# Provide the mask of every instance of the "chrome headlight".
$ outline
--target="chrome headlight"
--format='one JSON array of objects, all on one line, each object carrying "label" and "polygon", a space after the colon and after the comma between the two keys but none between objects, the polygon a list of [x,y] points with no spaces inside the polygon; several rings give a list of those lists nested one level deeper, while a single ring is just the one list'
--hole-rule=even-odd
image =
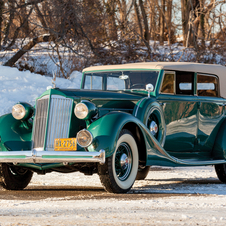
[{"label": "chrome headlight", "polygon": [[93,137],[90,131],[89,131],[85,129],[82,130],[77,133],[77,143],[82,147],[88,147],[93,141]]},{"label": "chrome headlight", "polygon": [[97,114],[97,110],[96,106],[92,103],[88,101],[85,101],[85,100],[80,103],[76,104],[74,111],[75,114],[77,118],[87,120],[85,119],[89,119],[91,118]]},{"label": "chrome headlight", "polygon": [[81,119],[85,119],[87,116],[89,111],[87,106],[83,103],[78,103],[80,104],[76,104],[74,111],[75,114],[77,118]]},{"label": "chrome headlight", "polygon": [[24,120],[31,117],[33,113],[33,107],[26,103],[19,103],[21,104],[17,104],[12,107],[12,115],[15,119],[20,120]]}]

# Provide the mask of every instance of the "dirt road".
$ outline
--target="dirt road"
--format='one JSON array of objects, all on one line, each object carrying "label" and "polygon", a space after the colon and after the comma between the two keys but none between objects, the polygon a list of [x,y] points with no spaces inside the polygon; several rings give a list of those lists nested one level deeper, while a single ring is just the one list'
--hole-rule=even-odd
[{"label": "dirt road", "polygon": [[181,168],[183,169],[153,169],[149,174],[146,180],[142,181],[137,181],[129,194],[111,194],[104,192],[97,175],[89,177],[83,175],[79,173],[69,174],[61,174],[53,173],[43,176],[39,176],[35,175],[30,185],[23,191],[10,191],[0,190],[0,226],[11,225],[118,225],[226,225],[226,185],[220,183],[216,177],[213,168],[209,167],[200,167],[196,169]]}]

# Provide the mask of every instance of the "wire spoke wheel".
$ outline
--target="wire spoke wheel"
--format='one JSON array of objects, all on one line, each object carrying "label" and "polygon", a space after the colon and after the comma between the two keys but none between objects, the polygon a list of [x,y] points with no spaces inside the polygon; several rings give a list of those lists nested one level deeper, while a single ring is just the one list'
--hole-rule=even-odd
[{"label": "wire spoke wheel", "polygon": [[137,145],[135,140],[132,134],[129,130],[123,129],[120,134],[116,146],[115,151],[112,156],[108,157],[104,165],[98,165],[98,172],[101,182],[104,187],[106,191],[113,193],[125,193],[129,191],[133,185],[136,178],[138,167],[139,158]]},{"label": "wire spoke wheel", "polygon": [[115,167],[116,173],[119,179],[119,180],[123,181],[127,179],[131,171],[132,165],[132,155],[131,150],[128,144],[122,142],[116,151],[115,163]]}]

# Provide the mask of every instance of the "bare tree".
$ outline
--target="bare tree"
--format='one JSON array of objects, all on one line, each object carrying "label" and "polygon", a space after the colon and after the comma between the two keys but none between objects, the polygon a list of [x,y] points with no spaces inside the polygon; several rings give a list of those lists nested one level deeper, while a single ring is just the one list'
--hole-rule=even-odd
[{"label": "bare tree", "polygon": [[159,37],[160,45],[163,45],[164,44],[164,40],[165,24],[165,0],[161,0],[160,16],[160,33]]},{"label": "bare tree", "polygon": [[1,50],[2,36],[2,30],[3,16],[4,5],[4,1],[2,0],[0,0],[0,50]]}]

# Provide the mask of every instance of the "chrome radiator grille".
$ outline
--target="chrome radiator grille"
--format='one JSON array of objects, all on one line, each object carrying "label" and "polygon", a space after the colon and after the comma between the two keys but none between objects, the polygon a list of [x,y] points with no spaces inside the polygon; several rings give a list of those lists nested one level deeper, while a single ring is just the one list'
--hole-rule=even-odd
[{"label": "chrome radiator grille", "polygon": [[[48,150],[54,150],[54,138],[68,138],[69,134],[71,114],[72,111],[73,101],[72,99],[57,95],[52,95],[49,101],[49,96],[45,96],[37,101],[36,106],[36,111],[34,127],[33,136],[33,147]],[[49,103],[50,100],[50,105]]]}]

